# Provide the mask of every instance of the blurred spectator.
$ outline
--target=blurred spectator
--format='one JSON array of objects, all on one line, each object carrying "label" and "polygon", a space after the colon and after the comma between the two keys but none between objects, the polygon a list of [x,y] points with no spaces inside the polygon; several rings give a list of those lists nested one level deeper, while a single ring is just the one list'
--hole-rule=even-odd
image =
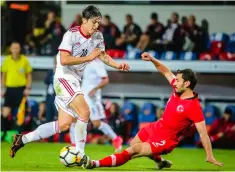
[{"label": "blurred spectator", "polygon": [[179,17],[178,13],[174,12],[173,11],[171,18],[171,22],[170,26],[167,27],[165,32],[163,36],[163,41],[164,49],[168,51],[172,51],[179,52],[183,49],[182,48],[184,42],[184,38],[182,37],[181,28],[178,22],[179,18]]},{"label": "blurred spectator", "polygon": [[148,45],[149,49],[154,49],[154,45],[157,41],[158,43],[162,37],[164,30],[164,26],[158,21],[158,17],[157,13],[152,13],[151,16],[151,23],[148,25],[146,30],[144,34],[142,34],[138,43],[136,47],[142,51],[144,51]]},{"label": "blurred spectator", "polygon": [[162,116],[164,112],[164,108],[160,107],[159,107],[157,108],[156,109],[156,117],[158,121]]},{"label": "blurred spectator", "polygon": [[26,45],[24,47],[25,54],[30,54],[35,55],[40,54],[40,39],[41,41],[43,34],[44,36],[45,30],[44,24],[41,19],[42,18],[38,18],[33,25],[32,31],[33,32],[28,35],[27,34],[26,41]]},{"label": "blurred spectator", "polygon": [[142,33],[142,32],[139,26],[133,22],[133,18],[132,15],[128,14],[126,16],[126,25],[124,26],[124,30],[121,36],[121,37],[116,40],[116,45],[118,49],[126,49],[126,45],[129,44],[134,47],[135,47]]},{"label": "blurred spectator", "polygon": [[77,14],[75,17],[75,19],[71,25],[70,28],[77,26],[80,26],[82,23],[82,18],[80,14]]},{"label": "blurred spectator", "polygon": [[42,40],[41,39],[40,43],[42,47],[41,51],[41,55],[49,55],[53,56],[57,54],[58,52],[58,48],[62,40],[63,36],[65,32],[65,29],[61,23],[56,18],[56,17],[55,13],[51,11],[51,12],[48,13],[46,22],[45,23],[45,33]]},{"label": "blurred spectator", "polygon": [[184,51],[193,51],[199,53],[201,44],[200,43],[200,32],[199,27],[196,23],[196,17],[194,15],[190,15],[192,16],[189,16],[187,24],[187,27],[184,28],[185,34],[185,41],[184,48],[183,46]]},{"label": "blurred spectator", "polygon": [[210,41],[209,30],[209,24],[207,20],[205,19],[204,18],[201,22],[200,33],[200,46],[201,44],[199,51],[200,52],[207,52],[208,50],[208,45]]},{"label": "blurred spectator", "polygon": [[121,116],[120,112],[120,108],[118,104],[116,103],[112,103],[111,107],[110,108],[110,117],[108,118],[108,122],[115,132],[116,134],[121,136],[125,138],[125,122],[124,124],[125,120],[124,117]]},{"label": "blurred spectator", "polygon": [[23,97],[24,96],[28,96],[30,92],[32,81],[32,68],[28,60],[25,56],[21,54],[21,50],[20,43],[18,42],[13,42],[10,47],[11,55],[8,55],[4,60],[2,66],[2,86],[1,84],[2,95],[5,99],[1,116],[2,120],[2,128],[5,135],[8,125],[8,118],[10,114],[11,116],[12,111],[19,107],[20,104]]},{"label": "blurred spectator", "polygon": [[181,26],[183,30],[186,30],[188,26],[188,20],[186,16],[182,16],[181,19]]},{"label": "blurred spectator", "polygon": [[110,17],[109,15],[105,15],[103,19],[103,23],[100,28],[100,30],[103,34],[105,45],[107,50],[108,49],[114,49],[115,47],[115,43],[116,39],[120,37],[121,34],[120,31],[116,25],[112,22]]},{"label": "blurred spectator", "polygon": [[43,101],[39,103],[38,119],[37,124],[38,126],[45,122],[46,122],[46,103],[47,102]]},{"label": "blurred spectator", "polygon": [[9,8],[9,17],[10,27],[9,29],[11,30],[10,34],[12,37],[11,41],[14,41],[12,40],[19,42],[21,46],[24,44],[26,35],[28,19],[29,10],[30,10],[29,2],[27,1],[9,1],[8,3],[7,1]]},{"label": "blurred spectator", "polygon": [[[232,119],[233,112],[232,109],[228,108],[226,108],[222,117],[218,119],[212,124],[208,134],[212,143],[212,146],[216,148],[235,148],[235,143],[234,145],[235,139],[235,123]],[[200,146],[201,146],[201,142],[200,141],[196,144]]]},{"label": "blurred spectator", "polygon": [[54,121],[57,117],[58,115],[57,110],[54,103],[55,97],[55,92],[53,86],[53,82],[54,74],[56,66],[56,57],[54,57],[54,69],[48,71],[47,75],[45,79],[45,81],[44,81],[47,86],[46,96],[45,105],[46,110],[45,113],[46,121],[49,122]]}]

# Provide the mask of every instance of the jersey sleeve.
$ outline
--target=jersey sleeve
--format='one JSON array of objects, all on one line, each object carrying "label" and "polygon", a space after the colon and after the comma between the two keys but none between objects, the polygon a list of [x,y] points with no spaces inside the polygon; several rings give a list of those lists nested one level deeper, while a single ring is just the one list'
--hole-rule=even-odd
[{"label": "jersey sleeve", "polygon": [[100,48],[102,50],[100,51],[105,51],[105,47],[104,40],[103,36],[101,32],[100,31],[97,35],[97,42],[98,40],[97,48]]},{"label": "jersey sleeve", "polygon": [[32,72],[32,68],[28,59],[26,57],[25,69],[26,73],[31,73]]},{"label": "jersey sleeve", "polygon": [[2,64],[1,71],[1,72],[5,72],[4,73],[8,71],[8,67],[7,58],[5,58]]},{"label": "jersey sleeve", "polygon": [[64,35],[61,43],[58,49],[60,50],[58,51],[63,51],[67,52],[71,54],[72,50],[72,44],[73,46],[72,37],[72,33],[71,31],[67,31]]},{"label": "jersey sleeve", "polygon": [[197,102],[193,103],[190,109],[189,116],[190,120],[194,122],[195,123],[201,122],[205,120],[204,117],[201,105],[200,104],[198,100]]},{"label": "jersey sleeve", "polygon": [[98,62],[96,65],[96,71],[97,75],[101,78],[108,77],[107,70],[106,72],[105,65],[102,63],[104,62]]}]

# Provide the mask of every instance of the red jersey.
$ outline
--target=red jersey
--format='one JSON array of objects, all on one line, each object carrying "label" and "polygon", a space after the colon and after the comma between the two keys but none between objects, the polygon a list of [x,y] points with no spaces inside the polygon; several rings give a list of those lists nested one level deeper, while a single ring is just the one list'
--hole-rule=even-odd
[{"label": "red jersey", "polygon": [[[198,98],[196,92],[194,97],[189,99],[182,99],[174,92],[173,92],[168,101],[163,115],[161,119],[151,124],[150,125],[154,132],[154,137],[165,139],[172,139],[178,141],[179,136],[188,128],[189,128],[192,123],[196,123],[199,122],[204,121],[204,118],[201,106]],[[176,79],[172,79],[171,85],[173,85]]]}]

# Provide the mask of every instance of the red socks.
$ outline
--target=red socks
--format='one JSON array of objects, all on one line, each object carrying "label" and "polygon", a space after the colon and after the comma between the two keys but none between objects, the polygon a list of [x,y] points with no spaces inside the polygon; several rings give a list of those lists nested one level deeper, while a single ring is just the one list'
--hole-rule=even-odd
[{"label": "red socks", "polygon": [[129,154],[125,149],[123,152],[114,154],[104,158],[100,160],[96,163],[96,168],[97,166],[102,167],[106,167],[119,166],[124,164],[131,159],[131,155],[129,155]]},{"label": "red socks", "polygon": [[159,155],[155,155],[150,157],[148,157],[158,163],[159,162],[163,161],[162,160],[161,156]]}]

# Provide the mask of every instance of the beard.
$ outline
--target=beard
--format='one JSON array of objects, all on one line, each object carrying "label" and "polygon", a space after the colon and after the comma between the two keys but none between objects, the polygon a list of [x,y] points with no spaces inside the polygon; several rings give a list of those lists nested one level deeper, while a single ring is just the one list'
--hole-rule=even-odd
[{"label": "beard", "polygon": [[179,96],[181,96],[186,90],[187,89],[182,89],[180,90],[176,90],[175,93]]}]

